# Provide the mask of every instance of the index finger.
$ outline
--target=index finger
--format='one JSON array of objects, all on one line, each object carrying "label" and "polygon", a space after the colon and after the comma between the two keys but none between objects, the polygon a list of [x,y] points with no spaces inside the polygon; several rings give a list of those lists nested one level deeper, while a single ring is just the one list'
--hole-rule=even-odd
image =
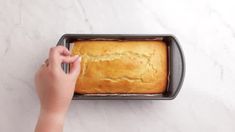
[{"label": "index finger", "polygon": [[52,48],[51,47],[49,54],[49,66],[53,67],[54,68],[61,67],[62,60],[62,56],[66,56],[70,55],[70,53],[68,49],[66,47],[62,46],[57,46]]}]

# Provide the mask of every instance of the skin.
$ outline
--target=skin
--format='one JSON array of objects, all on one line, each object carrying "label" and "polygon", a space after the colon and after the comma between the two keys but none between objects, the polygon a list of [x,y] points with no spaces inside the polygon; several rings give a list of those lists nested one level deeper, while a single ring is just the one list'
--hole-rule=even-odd
[{"label": "skin", "polygon": [[[81,58],[78,56],[71,56],[67,48],[60,46],[50,48],[49,57],[45,64],[43,64],[37,72],[35,76],[35,82],[37,93],[39,97],[40,101],[40,113],[36,127],[34,132],[62,132],[64,123],[65,116],[69,107],[74,92],[76,80],[80,72],[80,64]],[[72,64],[72,66],[69,73],[66,74],[62,69],[61,66],[62,63],[67,63]]]}]

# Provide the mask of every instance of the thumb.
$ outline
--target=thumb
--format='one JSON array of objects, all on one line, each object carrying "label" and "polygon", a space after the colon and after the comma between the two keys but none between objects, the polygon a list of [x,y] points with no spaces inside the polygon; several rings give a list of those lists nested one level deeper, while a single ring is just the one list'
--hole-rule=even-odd
[{"label": "thumb", "polygon": [[70,69],[70,73],[69,74],[73,77],[71,78],[77,79],[77,78],[80,73],[80,67],[81,57],[78,57],[71,65]]}]

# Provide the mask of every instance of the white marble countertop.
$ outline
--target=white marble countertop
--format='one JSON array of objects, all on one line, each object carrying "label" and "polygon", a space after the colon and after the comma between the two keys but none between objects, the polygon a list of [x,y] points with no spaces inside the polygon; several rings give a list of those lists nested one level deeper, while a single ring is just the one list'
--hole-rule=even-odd
[{"label": "white marble countertop", "polygon": [[126,34],[130,33],[139,34],[174,34],[179,40],[184,51],[187,66],[185,80],[182,88],[176,99],[171,101],[73,101],[65,122],[65,131],[70,132],[154,132],[158,131],[172,132],[218,132],[235,132],[235,67],[235,3],[231,0],[178,0],[176,1],[162,0],[50,0],[0,0],[0,132],[29,132],[33,131],[37,118],[39,110],[39,101],[36,95],[33,80],[35,72],[47,55],[49,47],[54,46],[60,37],[65,33],[115,33]]}]

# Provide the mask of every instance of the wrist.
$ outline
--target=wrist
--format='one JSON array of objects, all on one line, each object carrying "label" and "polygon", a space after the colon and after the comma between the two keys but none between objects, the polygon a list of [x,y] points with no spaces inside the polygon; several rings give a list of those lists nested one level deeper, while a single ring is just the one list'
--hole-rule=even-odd
[{"label": "wrist", "polygon": [[45,110],[41,109],[40,111],[40,115],[39,118],[45,120],[56,121],[54,122],[59,123],[63,124],[65,116],[65,112],[58,112]]},{"label": "wrist", "polygon": [[41,104],[40,113],[40,114],[44,115],[44,114],[53,116],[64,117],[67,112],[69,105],[70,104],[64,103],[56,103],[52,104]]},{"label": "wrist", "polygon": [[64,123],[64,116],[65,118],[64,114],[58,113],[51,112],[53,113],[46,111],[42,110],[41,109],[40,114],[35,130],[35,132],[46,132],[57,131],[61,131],[63,129]]}]

